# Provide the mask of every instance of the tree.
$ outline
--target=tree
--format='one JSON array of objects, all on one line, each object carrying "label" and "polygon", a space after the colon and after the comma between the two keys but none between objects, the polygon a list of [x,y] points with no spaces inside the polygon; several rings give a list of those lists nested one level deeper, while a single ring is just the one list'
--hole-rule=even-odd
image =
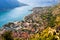
[{"label": "tree", "polygon": [[2,36],[3,40],[13,40],[12,33],[11,31],[6,31],[6,32],[2,34]]}]

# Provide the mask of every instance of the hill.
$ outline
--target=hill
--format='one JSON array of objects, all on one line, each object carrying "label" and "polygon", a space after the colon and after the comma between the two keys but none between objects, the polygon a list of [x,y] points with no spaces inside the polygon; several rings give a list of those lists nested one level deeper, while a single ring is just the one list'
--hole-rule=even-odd
[{"label": "hill", "polygon": [[[1,39],[0,37],[1,40],[2,38],[8,40],[6,39],[17,40],[60,40],[60,5],[59,4],[54,6],[48,7],[39,7],[33,8],[32,14],[29,15],[25,17],[23,21],[11,22],[7,24],[6,23],[0,31],[0,33],[1,37],[0,35]],[[12,35],[9,35],[10,34]],[[2,35],[3,35],[3,36],[2,37]]]},{"label": "hill", "polygon": [[27,5],[22,3],[21,3],[16,0],[0,0],[0,11],[4,11],[12,9],[18,7]]}]

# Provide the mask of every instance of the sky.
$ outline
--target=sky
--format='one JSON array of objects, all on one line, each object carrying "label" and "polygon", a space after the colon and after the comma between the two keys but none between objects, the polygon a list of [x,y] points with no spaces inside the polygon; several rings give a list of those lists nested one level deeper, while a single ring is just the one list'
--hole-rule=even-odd
[{"label": "sky", "polygon": [[46,6],[50,5],[55,4],[58,2],[60,2],[59,0],[17,0],[23,3],[27,4],[31,6]]}]

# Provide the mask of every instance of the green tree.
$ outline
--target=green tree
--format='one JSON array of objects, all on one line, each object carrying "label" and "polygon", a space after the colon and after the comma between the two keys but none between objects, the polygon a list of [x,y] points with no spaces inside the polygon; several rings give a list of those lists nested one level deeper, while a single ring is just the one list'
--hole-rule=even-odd
[{"label": "green tree", "polygon": [[2,36],[3,40],[13,40],[12,34],[11,31],[6,31],[6,32],[2,34]]}]

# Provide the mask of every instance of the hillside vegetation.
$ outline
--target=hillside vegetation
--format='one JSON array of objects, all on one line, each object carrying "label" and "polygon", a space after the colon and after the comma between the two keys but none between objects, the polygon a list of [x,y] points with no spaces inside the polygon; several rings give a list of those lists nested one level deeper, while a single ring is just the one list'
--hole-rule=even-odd
[{"label": "hillside vegetation", "polygon": [[60,40],[60,5],[59,4],[51,7],[39,7],[33,8],[32,14],[29,15],[24,18],[24,20],[19,22],[20,21],[14,22],[13,23],[11,22],[9,23],[4,25],[2,29],[0,31],[1,31],[0,34],[0,40]]}]

